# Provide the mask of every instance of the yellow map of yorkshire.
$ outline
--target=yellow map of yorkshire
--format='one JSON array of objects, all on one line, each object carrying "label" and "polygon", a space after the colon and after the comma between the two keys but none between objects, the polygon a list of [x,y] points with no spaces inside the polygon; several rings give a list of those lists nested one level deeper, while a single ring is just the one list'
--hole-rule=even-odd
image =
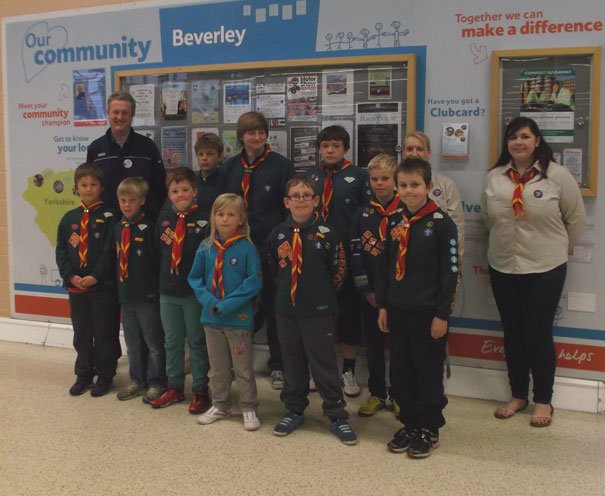
[{"label": "yellow map of yorkshire", "polygon": [[56,240],[58,224],[63,215],[69,210],[75,208],[79,205],[79,197],[74,194],[73,170],[56,172],[51,169],[44,169],[43,171],[28,178],[28,186],[22,196],[36,211],[35,221],[52,246],[56,247]]}]

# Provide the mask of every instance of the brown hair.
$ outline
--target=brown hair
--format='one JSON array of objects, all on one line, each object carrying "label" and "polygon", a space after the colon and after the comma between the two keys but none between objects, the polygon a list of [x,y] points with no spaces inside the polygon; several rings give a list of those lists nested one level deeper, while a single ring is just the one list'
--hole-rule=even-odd
[{"label": "brown hair", "polygon": [[77,188],[78,181],[84,177],[90,177],[94,179],[99,182],[103,187],[104,183],[104,176],[102,171],[96,164],[92,163],[81,163],[76,169],[74,173],[74,184]]},{"label": "brown hair", "polygon": [[196,153],[201,149],[213,149],[218,152],[219,155],[222,155],[224,149],[223,144],[219,137],[214,133],[207,133],[202,136],[198,138],[194,146],[194,149]]},{"label": "brown hair", "polygon": [[291,189],[300,184],[309,188],[312,190],[314,195],[317,195],[317,189],[316,182],[308,176],[295,176],[288,181],[285,186],[284,196],[288,196]]},{"label": "brown hair", "polygon": [[262,113],[254,111],[250,111],[241,115],[238,120],[236,126],[236,133],[238,140],[242,140],[243,135],[248,131],[263,130],[268,136],[268,121]]},{"label": "brown hair", "polygon": [[196,177],[194,172],[190,169],[186,167],[178,167],[169,171],[166,178],[166,187],[169,188],[172,183],[176,182],[176,183],[180,182],[185,181],[189,182],[195,189],[196,185]]}]

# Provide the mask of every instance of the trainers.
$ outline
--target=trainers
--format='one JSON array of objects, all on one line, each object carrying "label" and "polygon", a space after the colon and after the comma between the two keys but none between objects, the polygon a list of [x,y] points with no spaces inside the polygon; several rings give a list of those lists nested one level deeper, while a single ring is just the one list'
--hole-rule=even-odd
[{"label": "trainers", "polygon": [[284,386],[284,382],[283,371],[279,370],[273,370],[271,373],[271,385],[273,389],[277,390],[281,390]]},{"label": "trainers", "polygon": [[154,408],[164,408],[178,402],[182,402],[185,398],[183,392],[175,389],[170,388],[165,390],[161,395],[154,400],[150,401],[150,405]]},{"label": "trainers", "polygon": [[344,373],[342,374],[341,381],[343,389],[345,395],[349,397],[357,397],[360,393],[360,387],[353,371],[349,369]]},{"label": "trainers", "polygon": [[83,377],[78,377],[75,383],[71,386],[69,390],[69,394],[73,396],[78,396],[83,394],[86,390],[90,389],[93,385],[93,383],[91,379]]},{"label": "trainers", "polygon": [[193,392],[191,400],[189,405],[188,410],[190,414],[200,414],[206,411],[210,407],[210,402],[207,390],[201,390],[197,392]]},{"label": "trainers", "polygon": [[202,425],[207,425],[213,423],[218,420],[228,418],[231,414],[229,410],[225,410],[218,408],[212,405],[207,411],[198,417],[197,422]]},{"label": "trainers", "polygon": [[408,456],[412,458],[424,458],[430,456],[433,450],[439,446],[439,435],[438,431],[433,431],[423,428],[412,441],[408,450]]},{"label": "trainers", "polygon": [[151,402],[157,399],[163,393],[164,389],[162,388],[155,387],[151,386],[144,395],[142,399],[143,402],[147,404],[151,404]]},{"label": "trainers", "polygon": [[397,419],[399,416],[400,412],[400,408],[397,402],[393,399],[391,399],[392,406],[394,415]]},{"label": "trainers", "polygon": [[244,429],[248,431],[254,431],[260,429],[261,423],[255,411],[243,411],[243,417]]},{"label": "trainers", "polygon": [[369,417],[373,415],[379,411],[385,408],[386,404],[385,400],[375,396],[370,396],[360,407],[358,411],[358,415],[362,417]]},{"label": "trainers", "polygon": [[332,432],[339,438],[341,442],[347,445],[354,445],[358,443],[357,437],[355,433],[346,419],[337,419],[331,422],[330,427]]},{"label": "trainers", "polygon": [[403,427],[395,433],[394,437],[387,445],[388,449],[392,452],[397,453],[403,453],[408,451],[412,442],[416,437],[418,433],[417,429],[407,427]]},{"label": "trainers", "polygon": [[91,396],[95,397],[99,397],[104,395],[108,393],[112,385],[113,380],[101,377],[97,377],[97,379],[91,390]]},{"label": "trainers", "polygon": [[124,401],[132,399],[145,393],[146,389],[144,386],[142,386],[135,382],[133,382],[121,390],[117,394],[117,400]]},{"label": "trainers", "polygon": [[277,436],[285,436],[291,433],[296,429],[304,424],[304,415],[295,413],[290,411],[274,428],[273,434]]}]

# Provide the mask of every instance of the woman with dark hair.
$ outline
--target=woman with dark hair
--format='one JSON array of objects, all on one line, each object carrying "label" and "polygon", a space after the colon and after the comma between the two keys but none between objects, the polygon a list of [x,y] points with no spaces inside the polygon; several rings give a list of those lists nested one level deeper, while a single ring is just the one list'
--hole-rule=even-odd
[{"label": "woman with dark hair", "polygon": [[586,223],[585,209],[578,185],[566,168],[553,162],[553,152],[544,140],[535,121],[525,117],[517,117],[506,126],[501,155],[486,177],[481,199],[482,211],[489,232],[488,257],[491,284],[503,327],[505,353],[512,398],[493,412],[497,419],[508,419],[527,407],[530,373],[533,379],[533,398],[535,405],[530,425],[534,427],[548,427],[552,421],[553,408],[551,404],[556,364],[556,358],[552,330],[555,315],[565,280],[568,254],[581,235]]}]

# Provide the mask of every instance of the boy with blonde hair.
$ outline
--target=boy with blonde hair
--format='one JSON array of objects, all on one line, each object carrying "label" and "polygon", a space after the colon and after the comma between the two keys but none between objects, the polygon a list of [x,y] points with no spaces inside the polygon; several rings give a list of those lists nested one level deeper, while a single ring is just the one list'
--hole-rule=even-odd
[{"label": "boy with blonde hair", "polygon": [[378,309],[376,304],[375,283],[376,260],[383,248],[389,219],[393,216],[401,213],[402,206],[395,192],[395,181],[394,174],[397,167],[397,161],[392,155],[380,154],[372,158],[368,166],[369,181],[373,196],[368,203],[358,208],[353,218],[351,236],[351,272],[357,288],[362,295],[362,323],[365,341],[368,370],[368,387],[370,395],[358,410],[358,414],[364,418],[375,414],[386,406],[388,395],[386,380],[385,359],[386,338],[384,334],[377,327]]},{"label": "boy with blonde hair", "polygon": [[115,225],[113,236],[117,258],[117,284],[119,300],[122,306],[122,317],[129,364],[130,384],[116,394],[119,400],[128,400],[144,394],[143,401],[149,403],[157,398],[163,391],[166,385],[165,364],[164,333],[161,323],[159,301],[159,255],[156,250],[154,235],[154,223],[148,219],[142,209],[149,187],[146,181],[140,177],[125,178],[117,187],[117,196],[122,216],[121,221]]}]

